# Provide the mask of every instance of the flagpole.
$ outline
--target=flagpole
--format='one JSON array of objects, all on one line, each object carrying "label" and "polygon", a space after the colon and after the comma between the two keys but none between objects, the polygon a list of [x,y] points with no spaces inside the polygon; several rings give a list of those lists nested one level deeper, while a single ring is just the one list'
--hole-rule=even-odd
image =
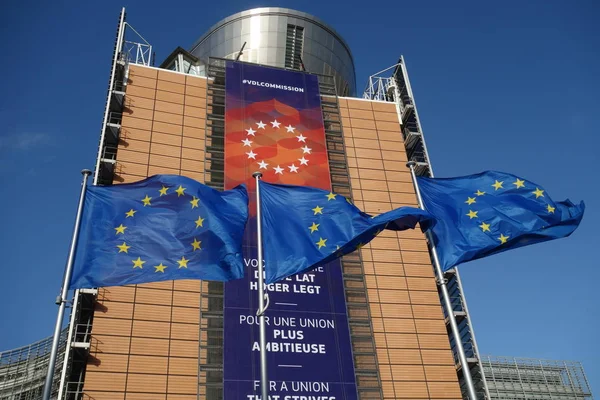
[{"label": "flagpole", "polygon": [[[267,376],[267,361],[266,338],[266,327],[264,314],[268,306],[268,298],[264,291],[264,275],[263,260],[262,237],[261,205],[260,196],[260,189],[259,184],[262,173],[256,172],[252,175],[256,181],[256,202],[257,236],[258,280],[258,286],[259,304],[257,314],[259,318],[259,335],[260,357],[261,394],[261,400],[268,400],[268,392],[269,384]],[[267,303],[265,307],[265,300],[267,300]]]},{"label": "flagpole", "polygon": [[[468,364],[457,322],[454,313],[450,297],[447,286],[447,281],[444,276],[433,239],[429,231],[426,234],[430,245],[433,262],[436,271],[437,279],[437,283],[441,289],[443,299],[447,313],[455,343],[456,349],[462,368],[465,381],[467,388],[469,399],[476,400],[476,393],[471,374]],[[424,203],[420,191],[415,171],[416,162],[411,161],[406,164],[410,171],[419,206],[421,209],[425,210]]]},{"label": "flagpole", "polygon": [[66,306],[68,294],[68,290],[73,268],[75,252],[80,226],[87,184],[87,180],[92,171],[85,169],[81,171],[83,177],[77,212],[68,258],[65,270],[63,283],[60,296],[55,301],[59,305],[59,309],[55,327],[49,362],[42,399],[45,400],[50,400],[52,389],[52,384],[56,360],[58,353],[59,342],[64,314]]}]

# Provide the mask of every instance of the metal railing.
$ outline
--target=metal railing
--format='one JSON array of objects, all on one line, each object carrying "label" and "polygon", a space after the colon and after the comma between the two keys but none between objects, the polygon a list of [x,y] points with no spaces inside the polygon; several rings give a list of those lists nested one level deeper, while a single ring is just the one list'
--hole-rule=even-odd
[{"label": "metal railing", "polygon": [[513,399],[568,400],[592,400],[593,396],[586,375],[580,362],[492,356],[482,356],[482,363],[489,389],[491,399]]},{"label": "metal railing", "polygon": [[150,66],[152,53],[152,46],[148,44],[144,43],[125,41],[124,44],[123,51],[121,56],[121,60],[125,62]]},{"label": "metal railing", "polygon": [[[45,379],[48,369],[48,365],[53,336],[44,339],[26,346],[2,352],[0,352],[0,399],[5,400],[36,400],[41,398]],[[52,394],[56,396],[63,362],[67,333],[67,329],[63,329],[61,333],[59,345],[59,354],[57,360]]]},{"label": "metal railing", "polygon": [[115,124],[120,125],[122,120],[122,113],[118,112],[110,112],[108,116],[107,123],[111,124]]},{"label": "metal railing", "polygon": [[116,162],[117,152],[118,148],[117,146],[109,145],[105,145],[102,155],[102,159],[104,162],[108,161],[112,162]]},{"label": "metal railing", "polygon": [[[127,63],[133,63],[147,66],[151,66],[152,62],[152,45],[128,23],[125,21],[125,31],[122,51],[121,52],[120,61]],[[132,31],[138,41],[133,41],[128,39],[130,30]]]}]

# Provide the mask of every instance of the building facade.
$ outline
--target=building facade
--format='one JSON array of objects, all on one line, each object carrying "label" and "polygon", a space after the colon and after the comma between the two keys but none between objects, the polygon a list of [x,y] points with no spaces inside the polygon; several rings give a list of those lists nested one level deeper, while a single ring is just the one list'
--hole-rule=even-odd
[{"label": "building facade", "polygon": [[[41,399],[49,361],[53,337],[49,337],[32,344],[15,349],[0,352],[0,400],[36,400]],[[57,358],[53,384],[52,395],[56,398],[60,383],[65,351],[66,340],[68,332],[65,328],[61,333],[59,344],[59,354]]]},{"label": "building facade", "polygon": [[[189,52],[178,48],[158,69],[150,65],[150,45],[126,40],[124,9],[120,16],[95,173],[94,184],[117,184],[137,181],[155,174],[182,174],[218,189],[225,188],[225,83],[228,78],[225,57],[236,58],[245,41],[240,60],[256,61],[273,67],[317,73],[327,161],[332,191],[349,198],[366,213],[377,214],[402,206],[418,205],[406,161],[418,161],[417,173],[429,176],[431,170],[403,60],[395,66],[391,80],[380,79],[368,87],[363,98],[347,97],[356,91],[352,57],[343,39],[323,23],[303,13],[282,9],[260,9],[233,15],[213,27]],[[224,393],[224,302],[228,284],[193,281],[171,281],[77,292],[68,343],[66,367],[58,398],[77,399],[229,399]],[[453,354],[454,345],[448,336],[447,312],[442,309],[426,240],[419,230],[396,233],[387,231],[341,261],[343,295],[357,391],[345,398],[376,399],[462,399],[462,367]],[[469,365],[483,399],[487,393],[457,274],[448,274],[456,309],[450,311],[457,317],[468,346]],[[310,39],[323,45],[314,54],[301,48]],[[93,302],[92,310],[77,306]],[[250,26],[249,39],[244,38],[246,26]],[[263,33],[265,40],[251,41]]]},{"label": "building facade", "polygon": [[353,59],[349,46],[333,28],[314,16],[292,9],[272,7],[248,10],[230,16],[217,23],[195,42],[190,51],[194,55],[207,64],[209,57],[220,57],[284,68],[301,69],[319,74],[334,76],[338,96],[354,96],[356,92],[356,79]]},{"label": "building facade", "polygon": [[489,356],[483,356],[482,361],[491,399],[516,400],[526,399],[553,400],[589,400],[593,399],[591,390],[581,363],[577,362],[521,358]]}]

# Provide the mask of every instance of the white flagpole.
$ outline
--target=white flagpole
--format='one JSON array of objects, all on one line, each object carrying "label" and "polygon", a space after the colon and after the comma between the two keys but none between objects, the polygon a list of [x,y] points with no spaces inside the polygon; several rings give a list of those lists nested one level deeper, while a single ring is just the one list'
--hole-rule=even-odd
[{"label": "white flagpole", "polygon": [[257,235],[258,283],[259,305],[257,315],[259,318],[259,335],[260,357],[261,392],[261,400],[268,400],[268,394],[269,384],[267,374],[267,361],[266,338],[266,327],[264,314],[268,306],[268,296],[264,291],[264,276],[262,242],[261,204],[260,197],[260,190],[259,183],[263,173],[256,172],[252,175],[255,179],[256,183],[256,203]]},{"label": "white flagpole", "polygon": [[[476,393],[463,345],[460,333],[453,309],[447,286],[447,281],[444,276],[443,272],[441,268],[436,248],[430,232],[427,232],[427,237],[430,246],[437,277],[437,283],[441,289],[443,299],[447,313],[455,343],[457,353],[462,367],[463,375],[467,387],[468,395],[470,400],[477,400]],[[418,202],[421,209],[425,210],[423,200],[420,191],[415,171],[416,162],[411,161],[406,164],[410,171]]]},{"label": "white flagpole", "polygon": [[[71,278],[74,261],[75,252],[80,226],[87,184],[87,180],[92,171],[85,169],[81,171],[83,178],[74,228],[67,262],[64,277],[61,293],[56,302],[59,306],[59,309],[53,339],[50,356],[47,374],[46,376],[42,400],[50,400],[52,389],[52,384],[59,344],[60,336],[65,309],[67,301],[69,285]],[[71,344],[67,343],[67,346]]]}]

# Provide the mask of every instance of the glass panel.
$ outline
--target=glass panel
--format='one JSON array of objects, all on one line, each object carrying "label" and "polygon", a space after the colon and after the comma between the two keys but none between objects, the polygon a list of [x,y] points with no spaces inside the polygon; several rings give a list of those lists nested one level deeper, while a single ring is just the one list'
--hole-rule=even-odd
[{"label": "glass panel", "polygon": [[183,64],[183,70],[179,72],[189,73],[190,72],[192,67],[191,63],[187,60],[184,59]]},{"label": "glass panel", "polygon": [[301,69],[301,60],[303,49],[304,32],[304,28],[296,25],[289,24],[287,25],[286,40],[285,64],[286,68]]},{"label": "glass panel", "polygon": [[233,38],[234,37],[233,24],[228,24],[223,28],[225,32],[225,40],[229,40]]},{"label": "glass panel", "polygon": [[249,19],[246,18],[241,21],[241,33],[244,34],[248,34],[251,32],[251,28],[250,19]]},{"label": "glass panel", "polygon": [[177,60],[173,60],[166,68],[166,69],[170,70],[177,71]]},{"label": "glass panel", "polygon": [[270,18],[269,16],[268,27],[268,31],[271,32],[276,32],[278,29],[278,20],[281,18],[277,16],[271,16]]}]

